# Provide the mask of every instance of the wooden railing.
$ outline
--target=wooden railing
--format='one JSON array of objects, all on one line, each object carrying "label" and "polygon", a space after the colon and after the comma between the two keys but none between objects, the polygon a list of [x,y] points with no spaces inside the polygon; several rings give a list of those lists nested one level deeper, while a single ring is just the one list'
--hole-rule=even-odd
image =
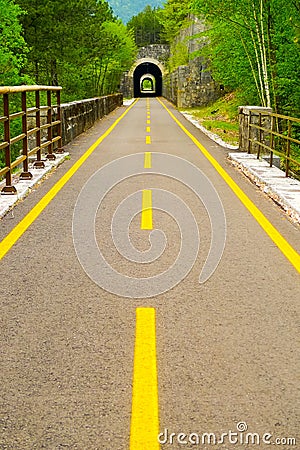
[{"label": "wooden railing", "polygon": [[285,171],[286,177],[293,176],[300,179],[300,119],[265,111],[249,110],[248,135],[248,153],[253,153],[253,148],[259,159],[263,153],[268,154],[271,168],[273,164],[273,155],[280,157],[282,167]]},{"label": "wooden railing", "polygon": [[[29,170],[29,158],[36,154],[33,167],[44,167],[44,163],[42,159],[42,152],[45,152],[47,159],[56,159],[55,152],[62,152],[62,143],[60,97],[60,92],[62,88],[59,86],[11,86],[2,87],[0,89],[2,112],[0,112],[0,153],[4,151],[4,159],[2,156],[2,165],[0,168],[0,177],[5,177],[6,181],[1,193],[4,194],[15,194],[16,190],[12,183],[12,173],[15,168],[23,164],[23,169],[19,178],[24,180],[32,178],[32,174]],[[11,132],[12,126],[12,121],[16,121],[18,118],[21,123],[16,128],[17,132]],[[41,106],[41,92],[45,92],[46,99],[45,100],[46,105]],[[28,108],[28,93],[34,92],[34,99],[30,99],[31,106]],[[17,156],[13,157],[12,147],[17,145]],[[14,109],[11,114],[11,108],[12,104]],[[53,105],[53,97],[55,97],[55,102]]]}]

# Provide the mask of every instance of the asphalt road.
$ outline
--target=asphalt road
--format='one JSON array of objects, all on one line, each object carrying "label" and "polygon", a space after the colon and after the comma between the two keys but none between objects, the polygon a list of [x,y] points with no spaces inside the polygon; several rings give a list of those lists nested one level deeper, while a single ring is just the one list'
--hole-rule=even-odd
[{"label": "asphalt road", "polygon": [[[131,423],[136,316],[136,308],[154,308],[156,315],[156,339],[159,429],[162,449],[200,448],[235,449],[267,448],[292,449],[300,448],[299,423],[299,273],[192,140],[178,125],[156,98],[139,100],[97,147],[1,260],[1,423],[0,448],[18,450],[44,449],[117,450],[155,450],[158,443],[133,443]],[[299,227],[291,223],[284,213],[227,161],[226,150],[213,142],[187,122],[170,104],[163,100],[174,115],[199,141],[296,252],[300,251]],[[71,157],[1,221],[1,238],[7,236],[99,137],[103,135],[124,112],[126,108],[120,108],[66,147]],[[212,256],[220,262],[205,283],[199,283],[199,276],[205,264],[213,240]],[[152,210],[148,202],[144,207],[147,226],[141,228],[142,191],[152,191]],[[98,266],[94,242],[99,246],[107,267]],[[152,227],[165,233],[165,250],[163,234],[153,234],[153,245],[150,250],[149,237]],[[260,445],[245,444],[246,433],[257,433],[247,439],[260,439]],[[151,426],[151,416],[140,423],[140,434]],[[150,346],[143,359],[151,358],[150,370],[155,362]],[[198,227],[199,241],[190,227],[193,220]],[[117,232],[114,242],[111,232],[113,217]],[[199,248],[194,264],[190,261],[198,243]],[[213,446],[213,435],[202,437],[206,433],[215,433],[217,443]],[[145,164],[145,151],[151,160],[150,167]],[[95,214],[95,231],[89,226]],[[223,253],[222,241],[226,230],[226,241]],[[121,254],[122,250],[130,252],[128,258]],[[114,247],[117,240],[124,249]],[[132,246],[126,237],[128,228]],[[102,190],[104,198],[98,209]],[[142,262],[147,255],[152,262]]]}]

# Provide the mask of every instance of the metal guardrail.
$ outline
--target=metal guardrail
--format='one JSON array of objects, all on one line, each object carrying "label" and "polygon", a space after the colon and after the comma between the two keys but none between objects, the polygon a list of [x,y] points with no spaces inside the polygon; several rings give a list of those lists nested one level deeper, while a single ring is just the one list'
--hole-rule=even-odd
[{"label": "metal guardrail", "polygon": [[[257,158],[259,159],[264,150],[270,154],[270,168],[273,164],[273,156],[277,155],[283,160],[286,177],[292,174],[298,177],[300,176],[300,119],[265,111],[261,112],[256,110],[249,111],[248,134],[248,153],[253,153],[252,149],[254,144],[257,149]],[[252,130],[258,130],[253,134]],[[256,123],[253,123],[254,116]],[[294,159],[297,155],[299,159]],[[268,122],[264,119],[269,118]],[[266,121],[268,125],[265,126]],[[257,122],[258,115],[258,124]]]},{"label": "metal guardrail", "polygon": [[[23,163],[23,170],[20,176],[20,180],[27,180],[32,178],[32,174],[29,170],[29,157],[36,154],[36,159],[33,166],[39,168],[44,167],[44,162],[42,159],[42,152],[45,148],[47,159],[55,159],[54,145],[56,154],[62,152],[62,134],[61,119],[60,96],[61,86],[0,86],[0,95],[3,107],[3,111],[0,116],[1,135],[0,138],[0,151],[5,151],[5,167],[0,168],[0,177],[5,176],[6,182],[0,194],[16,194],[16,189],[12,184],[12,173],[15,168]],[[13,137],[11,133],[11,122],[17,119],[21,119],[21,132]],[[12,146],[19,142],[22,142],[21,154],[16,159],[12,161]],[[18,102],[18,111],[10,113],[10,97],[18,93],[22,99],[14,100],[14,106]],[[27,107],[27,92],[35,92],[35,99],[33,107]],[[46,105],[41,107],[41,92],[46,90]],[[52,97],[54,94],[56,98],[56,104],[52,104]],[[35,144],[33,148],[29,148],[29,140]]]}]

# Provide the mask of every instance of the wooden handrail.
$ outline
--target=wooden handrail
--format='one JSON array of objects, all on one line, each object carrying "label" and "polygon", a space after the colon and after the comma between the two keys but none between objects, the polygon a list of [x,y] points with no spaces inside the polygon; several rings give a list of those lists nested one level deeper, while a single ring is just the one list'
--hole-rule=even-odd
[{"label": "wooden handrail", "polygon": [[[293,163],[295,173],[293,175],[299,178],[300,172],[300,161],[292,157],[292,144],[295,144],[300,151],[300,141],[297,134],[293,138],[292,134],[293,130],[293,124],[299,128],[300,119],[267,111],[263,111],[249,108],[248,137],[248,153],[252,153],[252,146],[256,147],[257,158],[259,159],[261,151],[264,150],[270,153],[270,165],[272,168],[273,162],[273,154],[279,156],[284,162],[286,176],[288,177],[292,171],[290,167],[290,163]],[[270,124],[263,124],[262,117],[266,118],[266,117],[270,118]],[[283,130],[280,130],[280,122],[276,121],[283,121]],[[256,123],[252,123],[252,119],[253,117],[257,118]],[[274,127],[276,122],[278,129]],[[274,141],[277,137],[278,142]]]},{"label": "wooden handrail", "polygon": [[53,91],[57,91],[62,90],[62,86],[54,86],[34,85],[30,86],[26,85],[22,85],[18,86],[0,86],[0,94],[20,93],[23,92],[44,91],[49,91],[49,90]]},{"label": "wooden handrail", "polygon": [[[4,153],[4,168],[0,170],[0,176],[5,175],[6,183],[1,192],[3,194],[15,194],[16,190],[12,182],[12,170],[23,162],[23,170],[19,178],[25,180],[32,178],[32,174],[29,170],[29,156],[36,154],[36,159],[34,166],[43,168],[44,164],[42,160],[41,150],[47,148],[46,159],[55,159],[54,148],[55,146],[55,152],[62,152],[62,134],[60,104],[60,96],[61,86],[44,86],[36,85],[30,86],[25,85],[21,86],[0,86],[0,93],[3,97],[3,110],[0,119],[3,129],[3,142],[0,141],[0,151]],[[16,112],[10,113],[10,94],[19,94],[20,100],[20,109]],[[23,122],[17,135],[11,135],[11,131],[10,122],[19,119]],[[14,161],[12,157],[11,149],[14,144],[22,140],[22,148],[18,157],[14,156]],[[35,107],[27,108],[27,92],[35,92]],[[46,105],[40,106],[40,91],[47,91],[47,96]],[[35,137],[35,148],[30,150],[28,137]],[[46,132],[46,142],[42,143],[41,133],[44,129]],[[56,104],[52,105],[52,94],[54,94],[56,99]],[[41,111],[47,111],[47,114],[41,115]],[[35,118],[35,124],[31,123]]]}]

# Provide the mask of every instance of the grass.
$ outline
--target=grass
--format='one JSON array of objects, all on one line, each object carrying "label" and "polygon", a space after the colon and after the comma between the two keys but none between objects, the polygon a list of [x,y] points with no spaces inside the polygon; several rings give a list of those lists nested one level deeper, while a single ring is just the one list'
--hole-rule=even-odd
[{"label": "grass", "polygon": [[235,93],[230,93],[213,103],[207,106],[190,108],[181,108],[185,111],[190,114],[202,125],[207,129],[217,135],[226,142],[233,145],[238,145],[239,137],[238,110],[238,106],[240,106],[241,102]]},{"label": "grass", "polygon": [[[203,126],[208,130],[217,135],[224,141],[232,145],[238,145],[239,139],[238,107],[244,103],[243,99],[240,98],[238,94],[234,92],[226,95],[212,104],[204,107],[182,108],[180,109],[190,114]],[[299,146],[292,144],[291,147],[291,157],[298,162],[300,162]],[[292,173],[295,178],[300,179],[300,169],[298,165],[291,162],[290,167],[291,175]],[[285,153],[286,143],[283,144],[278,142],[276,146],[277,151]],[[300,133],[300,129],[299,132],[295,130],[294,138],[299,140]],[[284,159],[282,159],[282,170],[284,170]]]}]

